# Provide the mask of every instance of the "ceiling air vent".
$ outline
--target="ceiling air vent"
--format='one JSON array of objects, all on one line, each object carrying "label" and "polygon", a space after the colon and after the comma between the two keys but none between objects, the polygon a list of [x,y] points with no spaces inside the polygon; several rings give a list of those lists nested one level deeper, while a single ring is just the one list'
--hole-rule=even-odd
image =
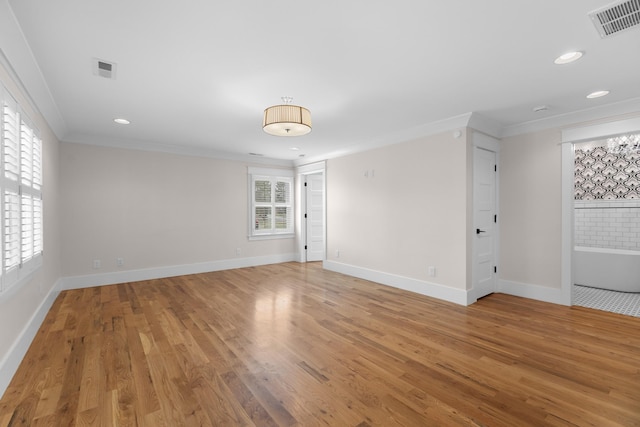
[{"label": "ceiling air vent", "polygon": [[589,13],[591,19],[600,35],[601,38],[605,38],[617,33],[636,27],[640,25],[640,0],[628,0],[626,1],[619,1]]},{"label": "ceiling air vent", "polygon": [[116,69],[116,64],[95,58],[93,58],[93,74],[99,76],[110,79],[115,79]]}]

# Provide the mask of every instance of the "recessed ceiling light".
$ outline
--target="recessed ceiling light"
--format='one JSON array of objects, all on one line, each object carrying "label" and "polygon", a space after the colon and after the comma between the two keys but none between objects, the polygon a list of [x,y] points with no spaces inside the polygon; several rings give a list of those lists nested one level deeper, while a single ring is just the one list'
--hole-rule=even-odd
[{"label": "recessed ceiling light", "polygon": [[118,124],[121,124],[126,125],[130,124],[130,121],[126,119],[122,118],[115,118],[113,121]]},{"label": "recessed ceiling light", "polygon": [[610,92],[606,90],[599,90],[601,91],[596,91],[591,93],[588,95],[587,96],[588,99],[592,99],[602,97],[608,95]]},{"label": "recessed ceiling light", "polygon": [[299,147],[291,147],[290,149],[294,151],[298,151],[299,149]]},{"label": "recessed ceiling light", "polygon": [[554,60],[554,63],[560,65],[567,64],[575,61],[579,59],[583,56],[583,53],[579,51],[571,51],[573,52],[568,52],[560,56]]},{"label": "recessed ceiling light", "polygon": [[538,112],[547,111],[549,109],[547,105],[539,105],[541,106],[537,106],[532,109],[534,112]]}]

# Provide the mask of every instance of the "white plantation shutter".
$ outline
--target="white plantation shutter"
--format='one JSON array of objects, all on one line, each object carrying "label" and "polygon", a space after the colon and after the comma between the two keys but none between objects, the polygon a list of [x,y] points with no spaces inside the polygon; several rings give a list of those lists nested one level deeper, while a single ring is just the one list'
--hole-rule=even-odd
[{"label": "white plantation shutter", "polygon": [[272,195],[271,181],[269,177],[258,177],[260,176],[254,178],[254,199],[256,203],[264,203],[271,204],[271,193]]},{"label": "white plantation shutter", "polygon": [[24,264],[38,254],[35,250],[36,247],[40,247],[42,245],[36,242],[35,225],[37,221],[41,225],[41,218],[36,218],[36,214],[41,214],[41,208],[37,212],[34,208],[36,199],[41,199],[40,191],[41,183],[41,141],[36,135],[32,127],[23,118],[20,128],[20,161],[21,203],[20,243],[21,263]]},{"label": "white plantation shutter", "polygon": [[2,163],[4,171],[4,177],[13,181],[18,181],[19,171],[19,136],[18,132],[19,126],[19,121],[17,108],[13,108],[9,103],[3,104],[3,113],[2,117],[3,121],[2,143],[3,155]]},{"label": "white plantation shutter", "polygon": [[254,234],[263,233],[270,233],[272,228],[272,223],[273,215],[271,202],[272,194],[272,188],[270,178],[266,177],[257,176],[253,178],[253,203],[254,207],[253,211],[254,217]]},{"label": "white plantation shutter", "polygon": [[276,178],[275,183],[275,227],[276,231],[284,230],[289,232],[293,232],[293,208],[291,203],[292,185],[292,179],[282,178]]},{"label": "white plantation shutter", "polygon": [[21,122],[20,153],[20,171],[21,183],[26,186],[32,187],[33,179],[33,131],[31,128],[27,127],[24,121]]},{"label": "white plantation shutter", "polygon": [[34,136],[32,146],[32,187],[36,190],[40,190],[42,186],[42,140],[36,136]]},{"label": "white plantation shutter", "polygon": [[286,171],[274,169],[249,168],[250,198],[250,237],[269,237],[288,236],[294,233],[293,214],[293,176],[281,176]]},{"label": "white plantation shutter", "polygon": [[33,219],[33,237],[34,235],[33,249],[34,255],[42,253],[43,249],[43,219],[42,198],[37,198],[33,200],[33,210],[34,214]]},{"label": "white plantation shutter", "polygon": [[4,255],[3,257],[4,271],[7,272],[17,267],[20,261],[20,198],[18,194],[11,191],[5,191],[3,199],[3,217],[4,221],[3,228],[3,233]]},{"label": "white plantation shutter", "polygon": [[26,117],[21,113],[15,100],[0,85],[0,99],[2,106],[0,141],[1,154],[0,193],[2,232],[0,236],[2,250],[0,276],[0,293],[27,276],[41,264],[41,256],[43,248],[43,215],[42,190],[43,181],[42,168],[42,142],[34,128]]},{"label": "white plantation shutter", "polygon": [[1,183],[2,189],[2,242],[2,285],[0,289],[8,289],[9,282],[17,280],[17,271],[20,261],[20,215],[19,178],[19,126],[20,122],[16,102],[8,98],[2,105],[2,157],[1,161],[2,169],[2,178]]},{"label": "white plantation shutter", "polygon": [[34,227],[33,213],[33,199],[31,195],[21,195],[21,215],[20,232],[21,262],[24,263],[31,259],[34,255],[34,235],[33,231]]}]

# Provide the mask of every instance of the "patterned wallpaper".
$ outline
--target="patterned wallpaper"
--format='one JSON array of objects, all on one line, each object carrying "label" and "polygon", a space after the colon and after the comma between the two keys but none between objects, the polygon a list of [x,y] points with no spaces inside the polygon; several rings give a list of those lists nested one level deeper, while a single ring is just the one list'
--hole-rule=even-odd
[{"label": "patterned wallpaper", "polygon": [[592,149],[575,149],[575,200],[596,200],[601,199],[605,200],[622,199],[640,199],[640,150],[624,151],[609,150],[605,147],[596,147]]}]

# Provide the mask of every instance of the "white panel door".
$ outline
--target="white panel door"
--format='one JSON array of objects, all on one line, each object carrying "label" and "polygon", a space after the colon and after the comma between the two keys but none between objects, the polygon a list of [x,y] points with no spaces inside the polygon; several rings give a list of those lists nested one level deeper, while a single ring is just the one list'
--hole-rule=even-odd
[{"label": "white panel door", "polygon": [[325,259],[325,241],[324,218],[324,174],[319,174],[306,175],[306,261],[320,261]]},{"label": "white panel door", "polygon": [[473,268],[473,285],[476,298],[480,298],[494,292],[496,283],[495,263],[496,211],[496,153],[482,148],[474,147],[474,224],[473,237],[474,241]]}]

